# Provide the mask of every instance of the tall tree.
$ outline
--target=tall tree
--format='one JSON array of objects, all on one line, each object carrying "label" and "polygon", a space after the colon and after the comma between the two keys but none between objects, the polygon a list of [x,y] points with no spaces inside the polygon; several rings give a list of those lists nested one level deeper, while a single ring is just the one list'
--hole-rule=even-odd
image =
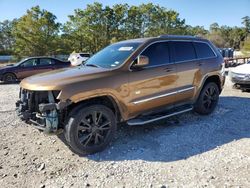
[{"label": "tall tree", "polygon": [[150,3],[137,6],[128,6],[128,4],[117,4],[112,7],[108,6],[104,6],[98,2],[88,5],[86,9],[79,9],[75,10],[74,15],[69,16],[69,21],[64,25],[63,30],[65,38],[71,45],[71,51],[89,51],[94,53],[110,43],[126,39],[152,36],[156,36],[162,34],[186,34],[186,29],[185,20],[180,19],[177,12]]},{"label": "tall tree", "polygon": [[14,20],[10,21],[11,20],[6,20],[2,22],[0,22],[0,54],[7,55],[12,53],[14,43],[15,39],[12,34],[12,30],[14,25],[16,22],[15,18]]},{"label": "tall tree", "polygon": [[242,23],[244,26],[247,32],[250,33],[250,17],[248,16],[246,16],[242,18]]},{"label": "tall tree", "polygon": [[60,28],[60,24],[56,22],[56,16],[46,10],[41,10],[39,6],[36,6],[27,11],[25,15],[20,18],[15,25],[13,32],[12,32],[16,40],[15,45],[15,54],[18,56],[28,56],[45,55],[49,55],[56,54],[58,49],[58,43],[57,38]]}]

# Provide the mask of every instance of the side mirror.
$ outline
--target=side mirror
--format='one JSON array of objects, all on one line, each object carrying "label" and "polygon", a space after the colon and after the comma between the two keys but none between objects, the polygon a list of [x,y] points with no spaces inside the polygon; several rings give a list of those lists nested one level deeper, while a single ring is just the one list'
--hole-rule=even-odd
[{"label": "side mirror", "polygon": [[149,64],[149,58],[148,57],[143,55],[139,55],[137,59],[135,64],[132,66],[135,68],[141,68]]}]

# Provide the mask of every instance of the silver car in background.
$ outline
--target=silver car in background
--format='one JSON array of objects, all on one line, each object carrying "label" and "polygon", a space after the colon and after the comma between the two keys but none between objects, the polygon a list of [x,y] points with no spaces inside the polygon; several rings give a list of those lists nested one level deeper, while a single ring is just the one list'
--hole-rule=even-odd
[{"label": "silver car in background", "polygon": [[229,76],[232,82],[238,85],[242,88],[250,89],[250,60],[248,63],[238,66],[234,68],[229,71]]}]

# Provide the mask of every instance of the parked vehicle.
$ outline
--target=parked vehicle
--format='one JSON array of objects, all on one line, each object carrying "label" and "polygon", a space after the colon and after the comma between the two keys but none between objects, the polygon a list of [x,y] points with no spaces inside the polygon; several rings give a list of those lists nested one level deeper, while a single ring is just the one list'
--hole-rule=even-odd
[{"label": "parked vehicle", "polygon": [[223,59],[220,53],[210,41],[200,38],[188,36],[173,36],[163,35],[158,37],[128,40],[113,44],[98,52],[89,59],[84,66],[55,71],[26,78],[21,82],[20,97],[16,104],[19,116],[24,120],[33,124],[37,128],[49,133],[64,129],[65,137],[71,149],[76,153],[83,155],[94,153],[102,150],[113,140],[117,127],[117,123],[125,122],[129,125],[144,125],[165,118],[193,110],[198,113],[204,115],[212,113],[217,105],[225,80],[223,69]]},{"label": "parked vehicle", "polygon": [[14,64],[7,65],[3,67],[0,67],[0,81],[9,82],[17,81],[35,74],[46,72],[53,70],[70,66],[70,62],[65,62],[55,58],[47,57],[31,57],[23,60],[18,63]]},{"label": "parked vehicle", "polygon": [[229,76],[232,82],[240,86],[240,88],[246,89],[250,89],[250,61],[247,63],[242,65],[236,66],[238,67],[232,68],[229,72]]},{"label": "parked vehicle", "polygon": [[70,61],[72,66],[77,66],[85,63],[90,57],[91,56],[90,53],[74,53],[70,54],[70,55],[68,59],[68,61]]}]

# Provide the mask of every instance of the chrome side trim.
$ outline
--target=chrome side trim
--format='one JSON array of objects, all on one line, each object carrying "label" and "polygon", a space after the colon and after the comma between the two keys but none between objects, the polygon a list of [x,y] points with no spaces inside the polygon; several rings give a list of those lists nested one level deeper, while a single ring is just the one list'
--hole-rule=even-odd
[{"label": "chrome side trim", "polygon": [[176,91],[179,93],[183,92],[194,89],[194,86],[191,87],[183,89]]},{"label": "chrome side trim", "polygon": [[193,107],[186,109],[181,111],[175,112],[171,114],[166,115],[156,118],[150,120],[142,121],[134,121],[136,120],[132,121],[133,120],[127,121],[127,124],[132,126],[135,125],[142,125],[150,123],[156,121],[166,118],[176,115],[180,114],[193,110]]},{"label": "chrome side trim", "polygon": [[156,99],[172,95],[183,92],[188,91],[194,89],[193,85],[192,87],[187,88],[183,89],[168,93],[152,97],[136,101],[133,102],[133,104],[137,104],[150,101]]}]

